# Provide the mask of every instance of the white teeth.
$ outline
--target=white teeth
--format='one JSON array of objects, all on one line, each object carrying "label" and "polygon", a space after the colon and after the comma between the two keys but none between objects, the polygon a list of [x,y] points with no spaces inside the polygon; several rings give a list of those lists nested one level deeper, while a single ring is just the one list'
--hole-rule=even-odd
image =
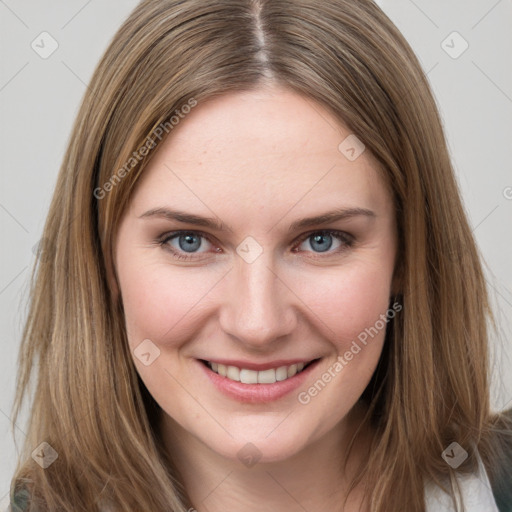
[{"label": "white teeth", "polygon": [[233,366],[227,366],[219,363],[209,362],[208,364],[212,371],[231,380],[241,382],[245,384],[271,384],[279,381],[283,381],[292,377],[304,369],[305,363],[293,364],[289,366],[283,366],[273,369],[269,369],[261,371],[256,371],[247,369],[243,369]]},{"label": "white teeth", "polygon": [[236,381],[240,381],[240,372],[239,368],[232,366],[228,366],[227,369],[226,377],[232,380]]},{"label": "white teeth", "polygon": [[293,376],[297,373],[297,366],[298,365],[294,364],[290,366],[289,366],[287,371],[288,377],[289,378]]},{"label": "white teeth", "polygon": [[282,381],[288,379],[287,368],[286,366],[283,366],[276,369],[276,380],[278,381]]},{"label": "white teeth", "polygon": [[246,369],[242,369],[241,371],[240,369],[240,382],[247,384],[256,384],[258,381],[258,372],[256,371]]},{"label": "white teeth", "polygon": [[276,371],[273,369],[270,369],[266,370],[257,372],[258,374],[258,383],[263,384],[268,384],[275,383],[276,381]]}]

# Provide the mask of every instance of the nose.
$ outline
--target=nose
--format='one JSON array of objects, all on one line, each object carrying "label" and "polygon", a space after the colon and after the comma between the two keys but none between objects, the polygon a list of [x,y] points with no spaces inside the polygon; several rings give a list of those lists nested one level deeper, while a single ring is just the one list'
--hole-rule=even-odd
[{"label": "nose", "polygon": [[294,295],[277,273],[264,252],[255,262],[248,263],[240,259],[230,273],[228,277],[228,289],[220,315],[220,324],[224,332],[235,338],[238,342],[243,343],[248,350],[263,352],[294,331],[297,322],[293,299]]}]

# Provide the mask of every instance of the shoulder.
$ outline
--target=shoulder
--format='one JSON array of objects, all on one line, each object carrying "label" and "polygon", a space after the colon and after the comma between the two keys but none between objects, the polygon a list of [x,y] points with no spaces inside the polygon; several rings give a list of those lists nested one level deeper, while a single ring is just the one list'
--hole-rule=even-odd
[{"label": "shoulder", "polygon": [[29,510],[30,500],[30,494],[26,487],[15,492],[11,498],[10,507],[7,512],[24,512]]},{"label": "shoulder", "polygon": [[[476,453],[478,465],[474,473],[457,475],[458,484],[467,510],[473,512],[491,511],[498,512],[512,512],[512,409],[493,416],[491,420],[491,427]],[[428,481],[425,488],[426,512],[453,511],[452,498],[437,485]],[[449,482],[444,482],[449,489]]]},{"label": "shoulder", "polygon": [[[38,512],[39,508],[32,499],[31,492],[25,487],[23,487],[15,490],[10,499],[10,507],[4,512]],[[99,508],[100,512],[114,512],[114,508],[104,503],[101,503]]]}]

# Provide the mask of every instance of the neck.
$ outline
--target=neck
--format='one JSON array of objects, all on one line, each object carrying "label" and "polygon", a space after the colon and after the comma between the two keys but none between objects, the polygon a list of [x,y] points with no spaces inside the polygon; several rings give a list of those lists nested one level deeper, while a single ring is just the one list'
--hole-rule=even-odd
[{"label": "neck", "polygon": [[190,500],[191,511],[223,512],[230,508],[239,512],[247,512],[260,509],[263,502],[268,510],[325,510],[349,512],[366,510],[363,497],[363,481],[349,493],[350,485],[359,466],[367,455],[371,437],[369,430],[360,431],[349,453],[349,445],[364,415],[364,409],[357,405],[338,426],[304,449],[285,460],[266,463],[258,463],[247,468],[237,459],[228,459],[222,456],[191,435],[168,416],[164,415],[162,429],[165,446],[178,470]]}]

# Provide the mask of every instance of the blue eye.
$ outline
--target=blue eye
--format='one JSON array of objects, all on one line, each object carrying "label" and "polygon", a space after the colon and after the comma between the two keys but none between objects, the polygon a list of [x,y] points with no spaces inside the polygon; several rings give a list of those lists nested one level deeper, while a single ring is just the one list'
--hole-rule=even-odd
[{"label": "blue eye", "polygon": [[177,239],[179,244],[180,249],[189,252],[193,252],[200,248],[201,244],[201,237],[193,233],[188,233],[186,234],[179,235]]},{"label": "blue eye", "polygon": [[315,248],[315,253],[318,249],[318,252],[323,252],[327,251],[332,247],[333,243],[333,236],[328,233],[321,233],[319,234],[311,235],[305,240],[310,241],[311,247]]},{"label": "blue eye", "polygon": [[[158,244],[171,252],[174,258],[181,260],[199,260],[192,255],[196,254],[203,254],[209,251],[199,251],[204,245],[204,240],[208,244],[213,245],[208,236],[204,233],[196,231],[177,231],[164,235],[162,239],[157,240]],[[304,252],[311,252],[315,254],[321,254],[325,253],[329,256],[341,253],[346,249],[352,246],[354,237],[344,232],[333,230],[323,230],[308,233],[302,236],[297,247],[309,242],[310,246],[312,250]],[[333,246],[335,239],[338,243],[334,250],[330,250]],[[170,243],[177,240],[177,246]],[[294,248],[293,252],[302,252],[304,251],[298,251]],[[217,248],[216,253],[221,252]]]},{"label": "blue eye", "polygon": [[[309,242],[309,244],[315,254],[327,253],[330,255],[338,253],[353,245],[353,238],[345,232],[330,230],[316,231],[318,232],[309,233],[302,237],[299,247],[306,242]],[[333,240],[337,240],[339,244],[334,251],[329,251],[333,246]]]},{"label": "blue eye", "polygon": [[[199,232],[191,231],[180,231],[169,234],[159,243],[163,246],[168,247],[176,258],[185,260],[190,259],[194,259],[186,254],[195,254],[199,248],[203,245],[203,240],[207,240],[210,243],[206,235]],[[178,241],[178,249],[169,243],[175,239]]]}]

